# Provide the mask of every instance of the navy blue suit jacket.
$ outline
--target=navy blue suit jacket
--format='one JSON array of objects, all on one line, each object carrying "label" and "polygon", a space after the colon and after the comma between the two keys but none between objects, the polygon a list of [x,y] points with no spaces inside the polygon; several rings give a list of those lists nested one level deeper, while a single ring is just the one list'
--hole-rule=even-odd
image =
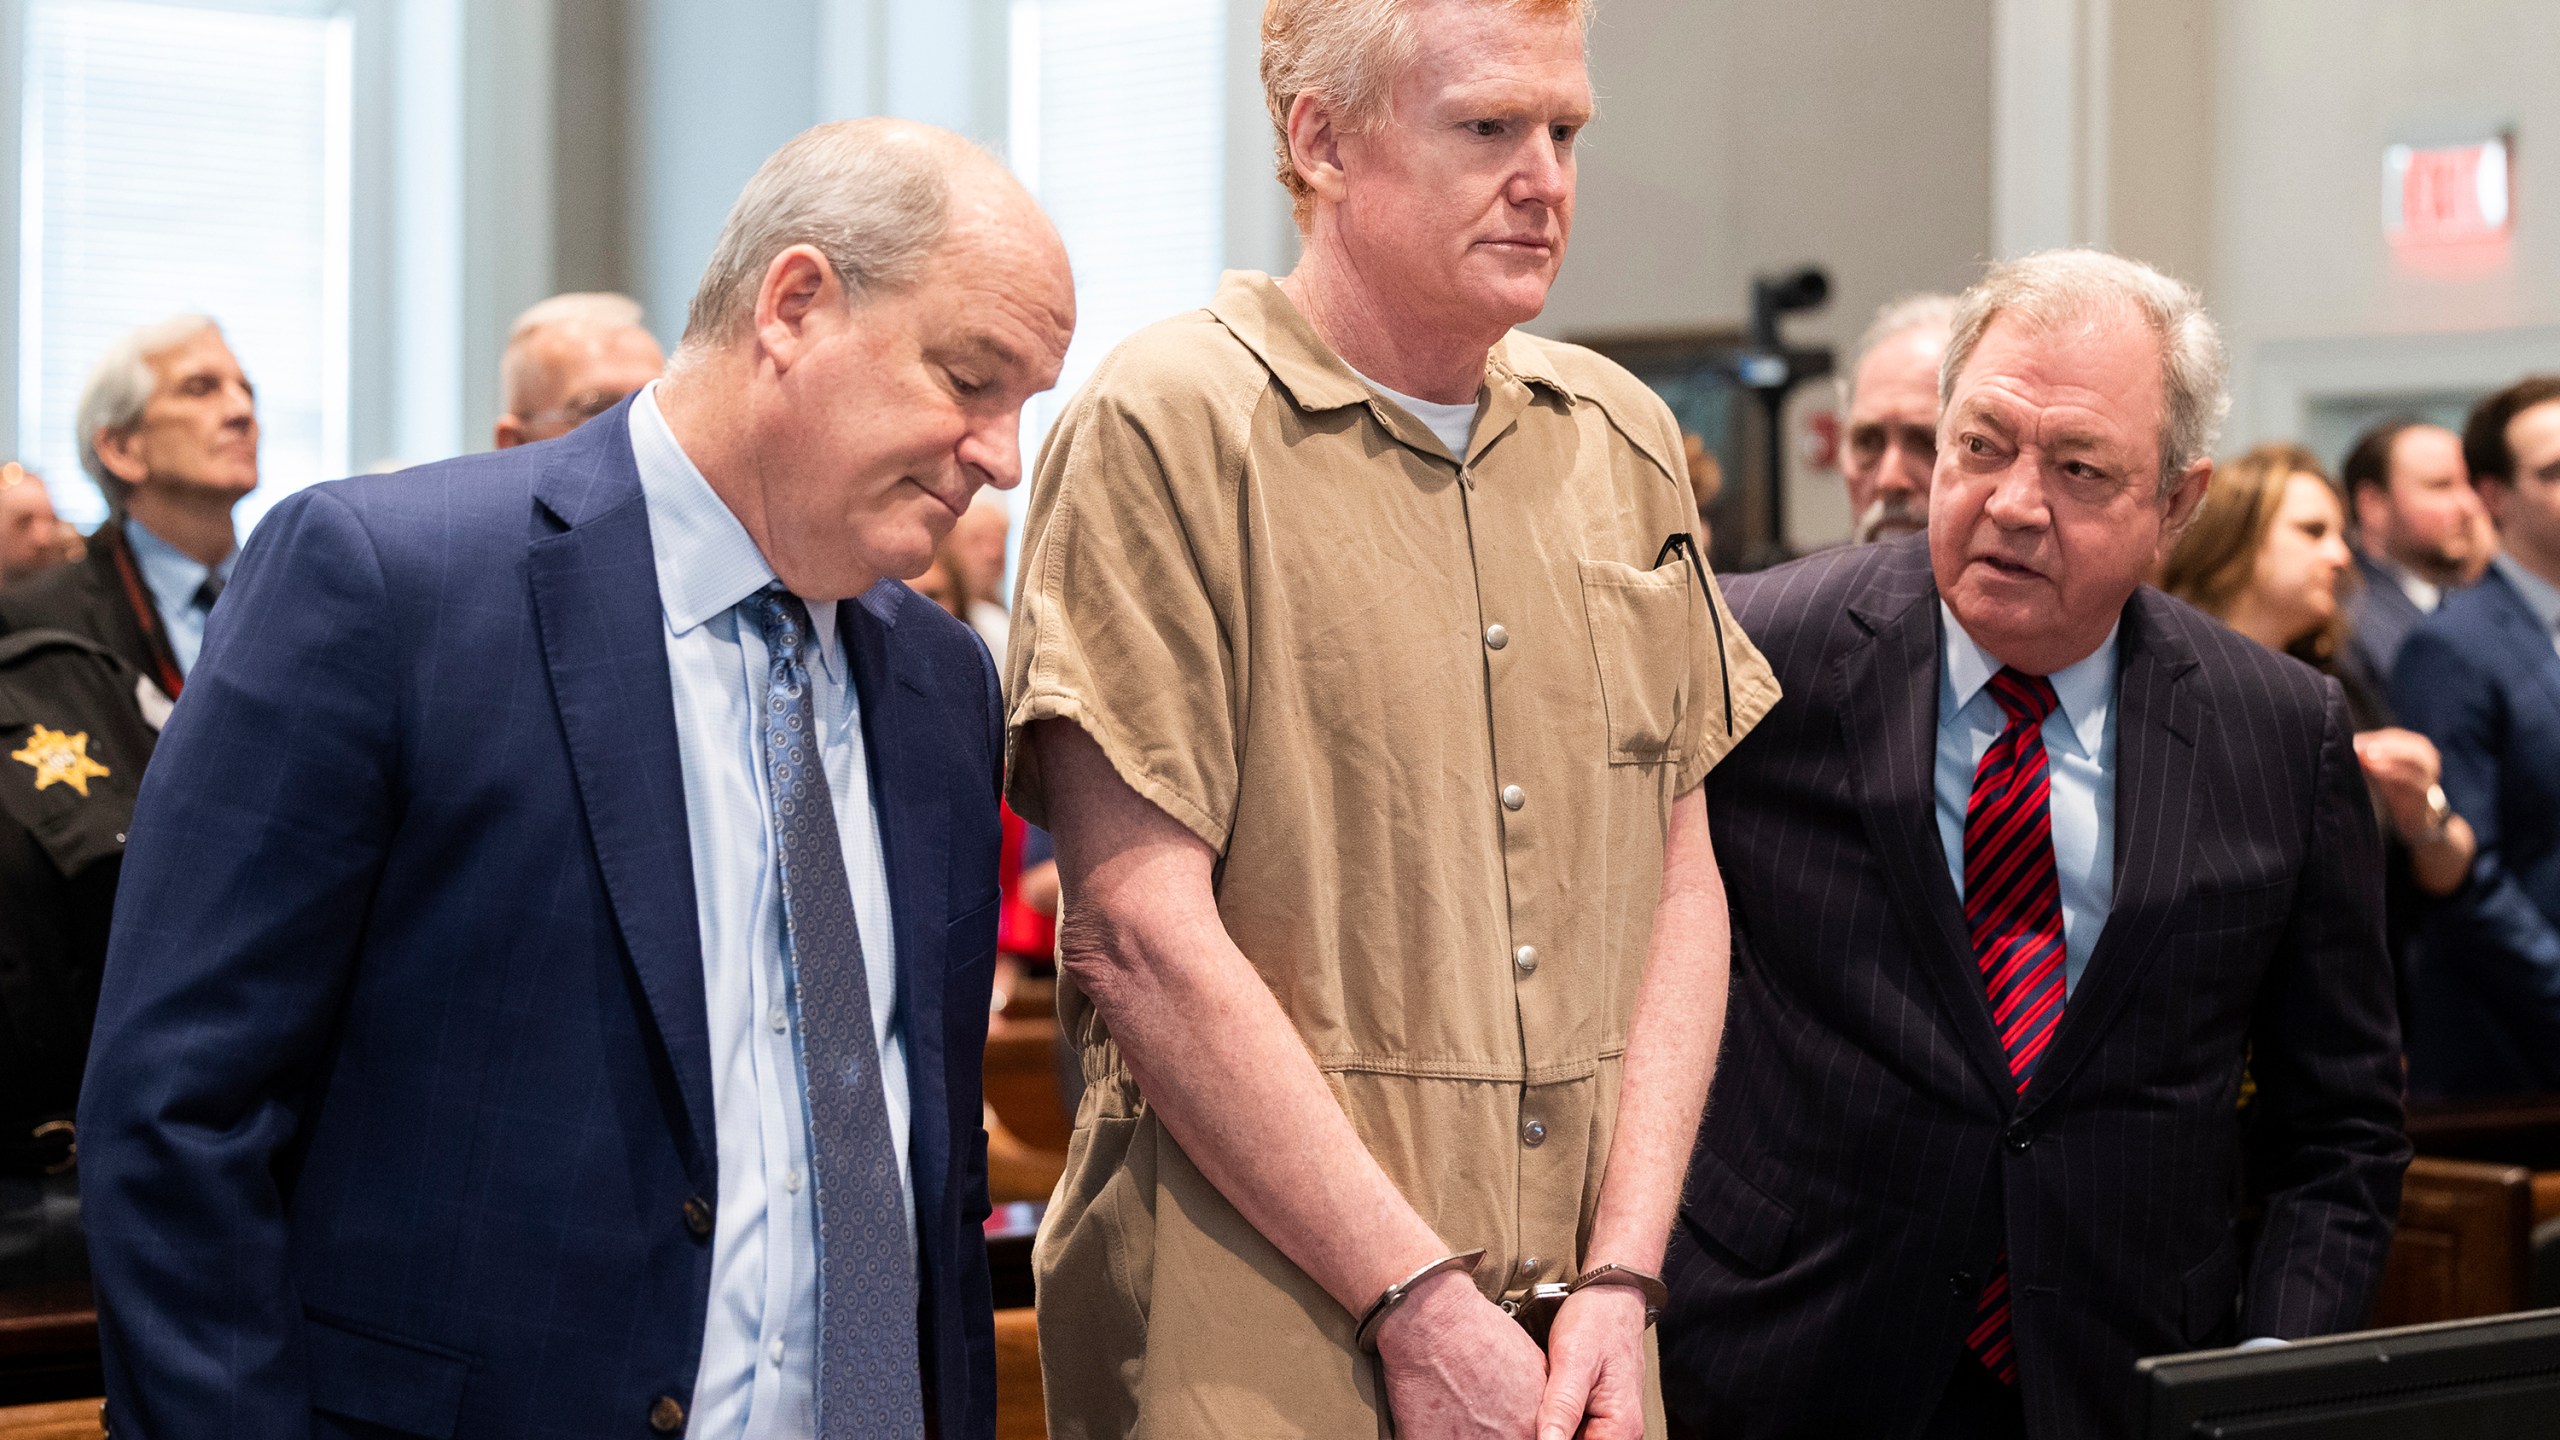
[{"label": "navy blue suit jacket", "polygon": [[2401,587],[2391,571],[2360,549],[2354,557],[2361,584],[2349,605],[2350,630],[2340,662],[2377,701],[2387,699],[2398,653],[2410,633],[2426,615]]},{"label": "navy blue suit jacket", "polygon": [[[2128,1435],[2136,1415],[2135,1360],[2257,1334],[2291,1338],[2357,1327],[2379,1280],[2405,1160],[2392,974],[2381,942],[2378,835],[2337,685],[2150,588],[2135,593],[2122,618],[2116,700],[2114,903],[2048,1049],[2021,1095],[1998,1037],[1935,817],[1934,772],[1942,624],[1924,537],[1835,551],[1725,583],[1732,610],[1779,674],[1786,696],[1707,780],[1709,813],[1733,916],[1733,976],[1723,1050],[1666,1262],[1672,1299],[1662,1318],[1663,1391],[1674,1440],[1913,1436],[1959,1363],[1992,1267],[2008,1257],[2027,1431],[2043,1440]],[[2244,1194],[2263,1207],[2254,1238],[2241,1224]],[[2251,1107],[2239,1107],[2244,1062],[2257,1083]]]},{"label": "navy blue suit jacket", "polygon": [[2465,887],[2433,910],[2411,965],[2410,1070],[2412,1093],[2434,1098],[2560,1091],[2560,651],[2512,585],[2494,567],[2480,583],[2449,598],[2411,633],[2394,668],[2393,696],[2401,721],[2432,739],[2442,754],[2442,783],[2450,803],[2475,831],[2480,852]]},{"label": "navy blue suit jacket", "polygon": [[[317,487],[281,502],[254,533],[139,797],[80,1114],[82,1178],[114,1424],[121,1435],[625,1436],[644,1433],[660,1396],[689,1405],[706,1315],[711,1247],[687,1207],[717,1197],[705,985],[662,614],[644,501],[621,409],[556,442]],[[838,609],[856,681],[892,896],[910,1078],[927,1398],[944,1437],[992,1434],[993,1365],[980,1078],[996,924],[1000,707],[987,653],[966,628],[893,581]]]}]

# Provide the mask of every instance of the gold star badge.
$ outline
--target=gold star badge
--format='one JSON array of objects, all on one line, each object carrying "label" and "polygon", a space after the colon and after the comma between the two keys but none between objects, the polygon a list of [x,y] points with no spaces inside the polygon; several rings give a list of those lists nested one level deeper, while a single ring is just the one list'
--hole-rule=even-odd
[{"label": "gold star badge", "polygon": [[88,736],[85,732],[69,733],[53,730],[40,724],[35,726],[25,747],[12,753],[10,758],[30,766],[36,771],[35,789],[41,791],[56,783],[69,784],[84,798],[88,795],[88,781],[92,778],[110,776],[111,770],[87,755]]}]

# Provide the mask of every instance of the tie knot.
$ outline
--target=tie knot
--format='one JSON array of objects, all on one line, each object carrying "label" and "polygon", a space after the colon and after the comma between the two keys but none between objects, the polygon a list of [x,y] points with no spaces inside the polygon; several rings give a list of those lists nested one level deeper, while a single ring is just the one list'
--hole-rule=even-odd
[{"label": "tie knot", "polygon": [[2004,667],[1990,679],[1989,686],[2011,724],[2039,725],[2058,707],[2058,697],[2047,677],[2024,674],[2012,668]]},{"label": "tie knot", "polygon": [[778,655],[797,657],[809,637],[809,618],[803,601],[775,580],[749,599],[750,610],[769,649]]}]

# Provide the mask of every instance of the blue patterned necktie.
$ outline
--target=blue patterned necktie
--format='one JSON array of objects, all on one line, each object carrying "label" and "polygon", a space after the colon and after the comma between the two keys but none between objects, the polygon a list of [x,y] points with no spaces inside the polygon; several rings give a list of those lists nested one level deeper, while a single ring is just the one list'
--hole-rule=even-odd
[{"label": "blue patterned necktie", "polygon": [[804,604],[776,583],[748,602],[771,655],[764,713],[766,770],[779,854],[791,973],[799,1014],[818,1216],[819,1300],[816,1396],[820,1440],[910,1440],[923,1434],[915,1260],[879,1066],[867,973],[828,783],[821,764],[809,664],[816,646]]}]

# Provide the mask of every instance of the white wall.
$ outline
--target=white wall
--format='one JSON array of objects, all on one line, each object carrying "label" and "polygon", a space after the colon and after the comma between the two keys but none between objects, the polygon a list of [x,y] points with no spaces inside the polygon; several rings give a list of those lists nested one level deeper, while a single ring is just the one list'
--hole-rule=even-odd
[{"label": "white wall", "polygon": [[772,0],[756,5],[707,5],[695,0],[648,0],[631,8],[631,79],[625,91],[632,137],[626,157],[633,294],[644,303],[651,327],[672,347],[704,264],[737,193],[763,160],[790,137],[821,121],[877,114],[900,115],[941,125],[995,147],[1004,141],[1006,4],[1000,0]]},{"label": "white wall", "polygon": [[[1848,348],[1882,302],[1911,290],[1960,288],[1976,274],[1990,247],[1991,0],[1937,0],[1927,5],[1879,5],[1867,0],[1603,0],[1592,34],[1592,66],[1601,107],[1580,154],[1581,178],[1573,246],[1539,331],[1557,335],[1742,325],[1751,274],[1813,261],[1829,269],[1835,287],[1829,308],[1789,322],[1790,337]],[[1787,504],[1793,539],[1815,545],[1844,536],[1850,519],[1836,472],[1807,473],[1795,465]],[[1825,387],[1802,394],[1797,411],[1833,404]]]},{"label": "white wall", "polygon": [[[2560,370],[2560,85],[2560,7],[2545,0],[2219,0],[2217,33],[2212,304],[2234,344],[2236,401],[2229,449],[2256,438],[2297,433],[2319,395],[2495,387],[2530,366]],[[2503,267],[2473,276],[2428,276],[2392,261],[2381,228],[2384,146],[2395,142],[2476,140],[2510,125],[2518,132],[2513,252]]]}]

